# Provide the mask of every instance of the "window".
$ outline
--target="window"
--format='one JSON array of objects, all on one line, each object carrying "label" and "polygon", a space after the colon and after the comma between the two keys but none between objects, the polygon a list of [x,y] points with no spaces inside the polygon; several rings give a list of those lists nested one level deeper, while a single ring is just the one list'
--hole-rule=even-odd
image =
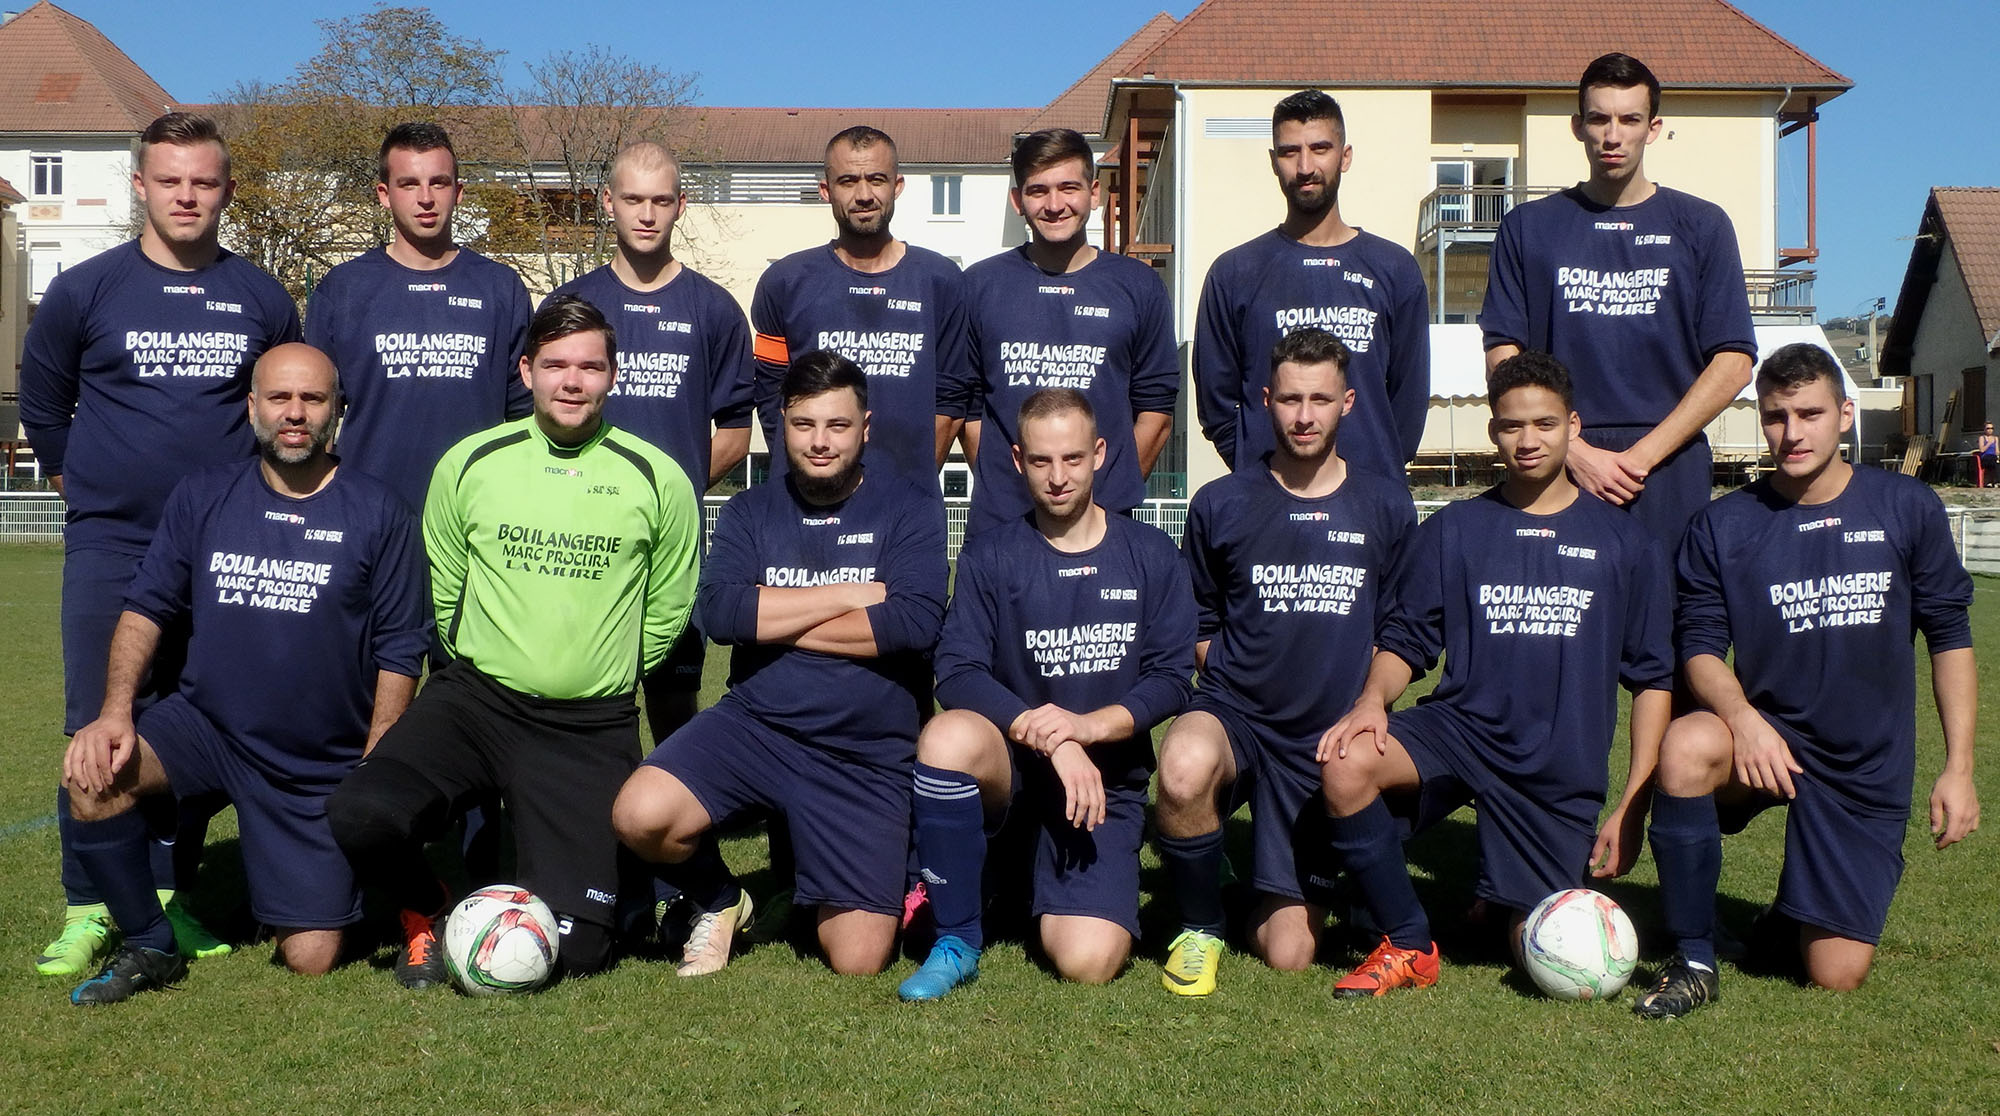
[{"label": "window", "polygon": [[58,154],[35,154],[31,156],[30,194],[35,197],[57,197],[63,194],[62,175],[62,156]]},{"label": "window", "polygon": [[932,215],[937,216],[959,216],[961,212],[961,203],[962,175],[935,175],[931,177],[932,195]]}]

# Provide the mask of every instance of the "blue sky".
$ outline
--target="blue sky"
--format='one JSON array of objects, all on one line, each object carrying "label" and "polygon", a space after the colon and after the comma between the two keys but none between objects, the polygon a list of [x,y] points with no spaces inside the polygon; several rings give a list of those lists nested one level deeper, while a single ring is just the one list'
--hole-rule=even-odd
[{"label": "blue sky", "polygon": [[[1045,104],[1164,5],[1159,0],[1098,0],[1060,5],[1060,20],[1040,4],[1012,10],[934,0],[880,0],[864,5],[749,0],[735,4],[514,0],[438,0],[429,5],[454,31],[507,51],[514,70],[549,51],[601,43],[668,69],[699,74],[699,100],[712,105],[1021,106]],[[1927,190],[1932,185],[2000,185],[2000,138],[1994,124],[2000,93],[1984,78],[2000,35],[2000,5],[1988,0],[1926,0],[1885,6],[1853,0],[1737,0],[1739,7],[1857,84],[1824,110],[1820,138],[1818,303],[1822,317],[1854,313],[1878,295],[1895,298]],[[164,5],[155,0],[62,0],[63,7],[93,22],[178,99],[208,101],[241,80],[281,81],[319,46],[316,18],[360,13],[373,5],[355,0],[255,6],[255,19],[215,19],[239,5]],[[1805,189],[1803,135],[1787,141],[1780,166],[1786,246],[1802,241]],[[1163,6],[1178,18],[1194,6],[1179,0]],[[1615,19],[1621,5],[1606,3],[1607,18]],[[9,10],[30,0],[3,0]]]}]

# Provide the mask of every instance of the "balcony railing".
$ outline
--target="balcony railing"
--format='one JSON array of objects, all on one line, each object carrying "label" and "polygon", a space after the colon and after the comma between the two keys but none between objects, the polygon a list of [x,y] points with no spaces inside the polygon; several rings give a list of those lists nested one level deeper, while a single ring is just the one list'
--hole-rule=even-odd
[{"label": "balcony railing", "polygon": [[1745,282],[1753,315],[1797,317],[1806,322],[1814,320],[1816,310],[1813,289],[1817,271],[1808,269],[1788,268],[1781,270],[1745,270]]},{"label": "balcony railing", "polygon": [[1495,233],[1504,215],[1521,202],[1559,192],[1561,187],[1505,185],[1468,185],[1464,186],[1441,186],[1425,196],[1420,203],[1418,238],[1420,243],[1429,243],[1437,234]]}]

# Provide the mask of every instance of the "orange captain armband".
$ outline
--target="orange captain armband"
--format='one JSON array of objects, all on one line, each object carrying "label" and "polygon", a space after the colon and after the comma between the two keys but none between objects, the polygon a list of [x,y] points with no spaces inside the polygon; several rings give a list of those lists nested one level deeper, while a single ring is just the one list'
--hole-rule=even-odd
[{"label": "orange captain armband", "polygon": [[788,346],[785,338],[759,332],[754,334],[753,349],[753,356],[756,361],[782,366],[789,364]]}]

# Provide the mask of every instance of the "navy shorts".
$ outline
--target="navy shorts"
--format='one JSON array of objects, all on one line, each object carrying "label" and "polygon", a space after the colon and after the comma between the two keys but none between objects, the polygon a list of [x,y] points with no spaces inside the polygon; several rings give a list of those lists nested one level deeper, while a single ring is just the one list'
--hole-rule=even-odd
[{"label": "navy shorts", "polygon": [[1479,854],[1478,898],[1525,912],[1556,891],[1587,885],[1588,860],[1596,838],[1594,825],[1563,816],[1514,787],[1483,759],[1483,743],[1462,724],[1455,712],[1438,702],[1392,712],[1388,732],[1407,751],[1419,774],[1420,785],[1412,813],[1407,803],[1390,805],[1410,823],[1412,832],[1421,832],[1470,802],[1476,806],[1476,837]]},{"label": "navy shorts", "polygon": [[1857,803],[1808,773],[1794,774],[1795,800],[1759,794],[1737,805],[1717,805],[1724,833],[1740,832],[1756,814],[1775,807],[1786,807],[1785,854],[1773,908],[1794,919],[1856,941],[1878,944],[1905,864],[1901,849],[1909,823],[1909,810],[1889,811]]},{"label": "navy shorts", "polygon": [[1010,743],[1016,793],[991,847],[999,856],[1010,856],[1032,840],[1031,915],[1091,916],[1119,925],[1136,939],[1139,935],[1139,854],[1145,825],[1146,784],[1116,783],[1105,777],[1106,816],[1093,832],[1078,828],[1065,817],[1066,795],[1047,758]]},{"label": "navy shorts", "polygon": [[[60,619],[64,674],[64,735],[71,735],[98,718],[102,706],[110,645],[121,614],[125,611],[127,593],[140,557],[106,549],[84,547],[65,550],[60,605]],[[183,624],[164,629],[147,677],[143,680],[134,709],[142,709],[174,690],[185,657],[187,632]]]},{"label": "navy shorts", "polygon": [[1258,892],[1327,906],[1337,869],[1332,868],[1320,766],[1314,758],[1319,737],[1301,741],[1278,734],[1227,705],[1197,692],[1188,710],[1210,714],[1223,724],[1237,771],[1223,815],[1226,819],[1247,803],[1251,807],[1252,859],[1248,881]]},{"label": "navy shorts", "polygon": [[209,719],[178,693],[149,706],[137,719],[137,731],[158,756],[174,795],[181,799],[217,793],[224,794],[237,810],[241,852],[252,913],[262,924],[287,929],[333,929],[355,922],[361,915],[361,898],[350,864],[333,838],[324,807],[334,787],[300,788],[277,784]]},{"label": "navy shorts", "polygon": [[[1689,523],[1713,498],[1713,453],[1705,436],[1698,436],[1655,467],[1647,477],[1641,495],[1628,508],[1661,543],[1671,561]],[[1619,451],[1629,448],[1653,429],[1646,426],[1585,427],[1582,438],[1595,448]]]},{"label": "navy shorts", "polygon": [[727,699],[704,711],[660,744],[643,762],[675,776],[691,791],[717,827],[747,809],[762,807],[782,814],[789,824],[796,863],[795,903],[901,915],[910,845],[913,789],[911,763],[873,763],[807,746],[765,725]]}]

